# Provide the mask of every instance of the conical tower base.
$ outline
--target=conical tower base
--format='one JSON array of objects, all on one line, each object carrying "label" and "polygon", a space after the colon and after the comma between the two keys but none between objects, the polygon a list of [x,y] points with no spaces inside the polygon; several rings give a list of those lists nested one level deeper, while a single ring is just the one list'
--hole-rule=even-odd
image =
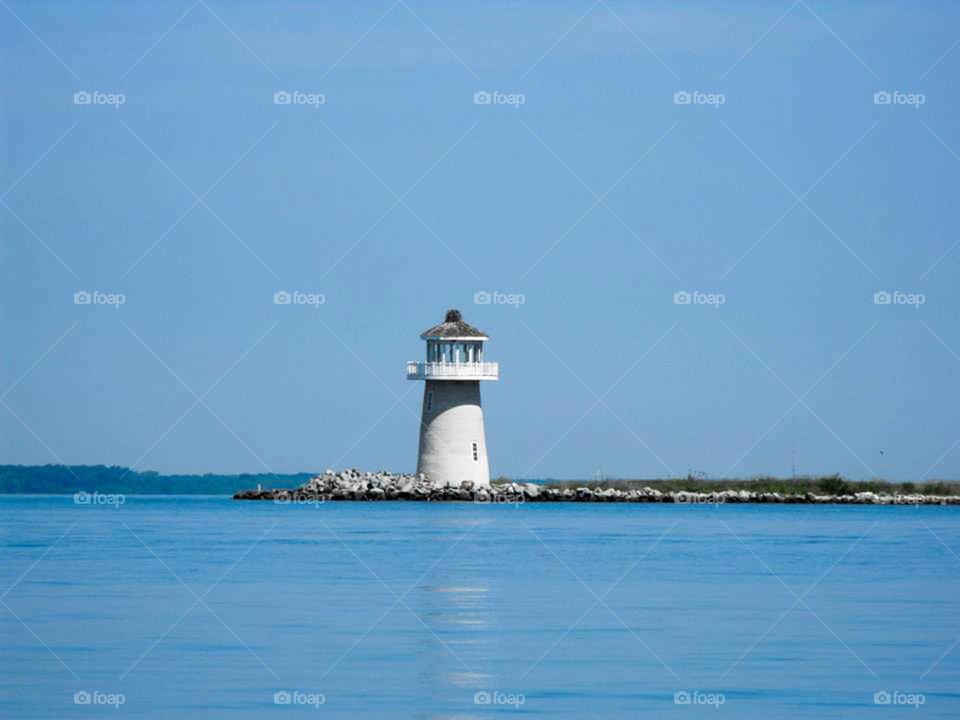
[{"label": "conical tower base", "polygon": [[433,482],[445,482],[456,485],[465,480],[472,481],[475,486],[489,485],[490,478],[479,381],[426,380],[423,400],[417,472],[426,474]]}]

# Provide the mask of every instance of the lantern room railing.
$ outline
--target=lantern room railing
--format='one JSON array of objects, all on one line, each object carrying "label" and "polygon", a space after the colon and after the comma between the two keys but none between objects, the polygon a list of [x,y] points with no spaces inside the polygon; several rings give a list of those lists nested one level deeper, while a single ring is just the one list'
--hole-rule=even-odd
[{"label": "lantern room railing", "polygon": [[499,380],[499,363],[495,362],[454,363],[442,362],[420,362],[412,361],[407,363],[407,379],[412,380]]}]

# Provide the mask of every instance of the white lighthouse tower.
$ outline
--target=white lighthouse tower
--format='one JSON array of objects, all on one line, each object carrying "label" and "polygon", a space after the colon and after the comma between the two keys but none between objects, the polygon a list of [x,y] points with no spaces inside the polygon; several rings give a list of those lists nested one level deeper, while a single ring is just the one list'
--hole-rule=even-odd
[{"label": "white lighthouse tower", "polygon": [[417,470],[436,482],[450,482],[457,484],[464,480],[471,480],[476,485],[489,485],[490,477],[480,392],[480,380],[499,380],[499,363],[484,361],[483,346],[488,337],[481,331],[464,322],[459,310],[448,310],[444,322],[423,332],[420,338],[426,341],[426,361],[407,363],[407,378],[411,380],[425,380]]}]

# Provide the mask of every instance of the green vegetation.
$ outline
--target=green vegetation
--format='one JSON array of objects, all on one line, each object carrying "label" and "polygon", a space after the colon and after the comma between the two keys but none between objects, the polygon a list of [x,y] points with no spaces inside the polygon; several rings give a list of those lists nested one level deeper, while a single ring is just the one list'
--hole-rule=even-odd
[{"label": "green vegetation", "polygon": [[640,480],[564,481],[546,480],[544,485],[556,488],[595,487],[626,489],[648,487],[664,492],[685,491],[707,493],[728,490],[745,490],[753,492],[799,495],[810,493],[821,495],[849,495],[861,492],[896,494],[921,493],[927,495],[960,496],[960,481],[934,481],[923,483],[896,483],[880,480],[854,481],[838,475],[816,477],[801,477],[786,479],[766,476],[742,479],[713,480],[691,476],[682,479]]},{"label": "green vegetation", "polygon": [[146,495],[193,494],[231,495],[238,491],[256,488],[258,484],[266,488],[290,488],[300,486],[315,473],[303,473],[283,475],[263,474],[224,475],[216,474],[192,475],[161,475],[153,471],[137,472],[118,466],[72,466],[54,465],[36,466],[4,465],[0,468],[0,494],[20,493],[39,494],[71,494],[81,491]]}]

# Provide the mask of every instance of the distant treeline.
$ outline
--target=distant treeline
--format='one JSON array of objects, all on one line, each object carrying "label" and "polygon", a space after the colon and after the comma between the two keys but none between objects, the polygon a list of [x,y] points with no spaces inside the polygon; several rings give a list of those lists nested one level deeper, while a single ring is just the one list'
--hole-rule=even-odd
[{"label": "distant treeline", "polygon": [[296,487],[307,481],[314,473],[280,474],[250,474],[230,475],[214,474],[192,475],[162,475],[153,471],[137,472],[121,466],[74,466],[52,465],[38,466],[0,465],[0,493],[71,494],[81,491],[108,493],[160,495],[185,494],[231,495],[241,490],[256,488],[259,484],[265,488]]},{"label": "distant treeline", "polygon": [[946,496],[960,495],[960,482],[952,481],[909,482],[895,483],[882,480],[851,480],[837,474],[826,476],[805,476],[786,479],[766,476],[743,479],[712,480],[707,478],[690,476],[686,478],[653,480],[594,480],[582,482],[546,480],[545,485],[562,488],[582,486],[624,489],[650,487],[663,492],[675,492],[684,491],[708,493],[726,490],[744,490],[763,493],[775,493],[796,495],[810,493],[821,495],[850,495],[860,492],[903,494],[917,493]]}]

